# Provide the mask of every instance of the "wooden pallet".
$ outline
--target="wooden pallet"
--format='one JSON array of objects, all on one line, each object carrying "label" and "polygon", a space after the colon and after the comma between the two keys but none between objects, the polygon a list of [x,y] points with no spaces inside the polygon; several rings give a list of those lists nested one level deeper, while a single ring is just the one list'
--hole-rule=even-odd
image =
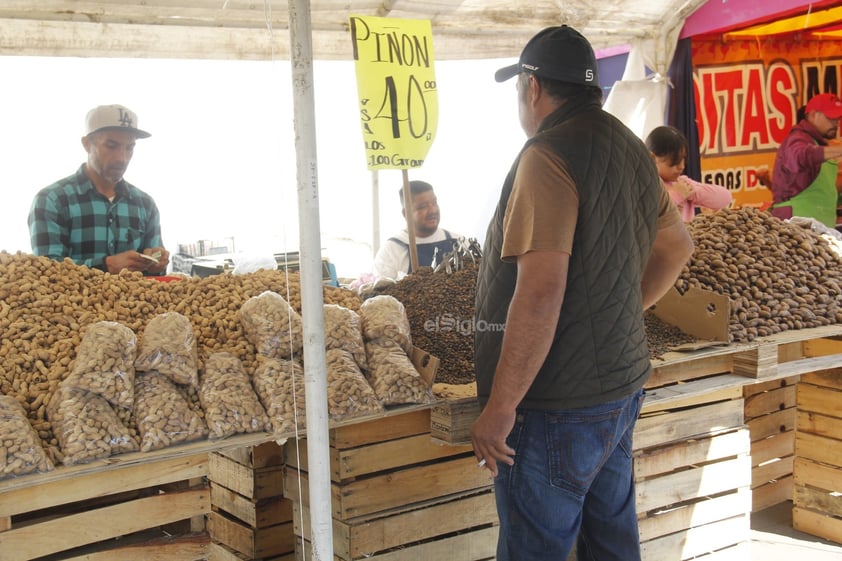
[{"label": "wooden pallet", "polygon": [[751,507],[750,481],[749,432],[743,423],[743,398],[722,399],[722,394],[714,394],[709,401],[690,405],[682,404],[659,408],[651,404],[642,414],[635,431],[635,478],[642,556],[646,561],[685,560],[749,541],[749,519]]},{"label": "wooden pallet", "polygon": [[[492,480],[487,470],[478,470],[470,446],[444,446],[434,443],[430,436],[430,410],[391,419],[387,422],[374,422],[330,430],[330,464],[334,545],[335,558],[347,561],[362,559],[429,559],[437,558],[478,560],[493,557],[496,540],[497,523]],[[285,494],[293,501],[296,514],[293,518],[300,549],[308,550],[310,537],[306,442],[302,439],[286,444]]]},{"label": "wooden pallet", "polygon": [[[94,559],[98,560],[163,559],[178,561],[193,561],[206,558],[210,541],[204,527],[204,517],[210,510],[210,493],[204,477],[209,473],[207,453],[126,465],[112,469],[77,466],[41,475],[38,484],[15,487],[5,481],[0,504],[0,558],[4,561],[27,561],[53,554],[56,560]],[[185,535],[178,539],[165,540],[160,529],[184,520],[196,535]]]},{"label": "wooden pallet", "polygon": [[801,376],[793,376],[756,384],[744,386],[743,395],[745,402],[745,415],[751,438],[752,487],[752,511],[755,512],[792,499],[793,479],[792,475],[795,447],[796,385]]},{"label": "wooden pallet", "polygon": [[795,529],[842,544],[842,468],[842,384],[842,368],[804,375],[797,387],[797,412],[795,447],[793,513],[793,525]]},{"label": "wooden pallet", "polygon": [[292,519],[292,501],[283,497],[283,474],[284,458],[283,447],[273,441],[256,446],[210,453],[209,461],[209,474],[212,510],[208,520],[208,530],[214,543],[214,556],[220,558],[226,553],[248,561],[294,555],[294,537]]}]

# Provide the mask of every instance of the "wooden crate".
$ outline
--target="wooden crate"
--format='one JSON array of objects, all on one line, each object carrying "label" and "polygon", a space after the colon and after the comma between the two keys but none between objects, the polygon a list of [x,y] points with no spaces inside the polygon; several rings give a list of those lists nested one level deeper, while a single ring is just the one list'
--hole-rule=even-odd
[{"label": "wooden crate", "polygon": [[749,520],[751,507],[750,478],[750,450],[749,431],[743,424],[743,402],[741,398],[721,399],[725,396],[734,396],[734,389],[697,393],[690,392],[684,399],[675,399],[670,403],[651,402],[644,410],[635,430],[635,468],[636,500],[639,520],[642,558],[647,561],[674,561],[687,559],[736,546],[749,540]]},{"label": "wooden crate", "polygon": [[[105,461],[63,469],[0,483],[0,558],[4,561],[27,561],[50,555],[51,560],[75,560],[118,561],[134,559],[164,559],[176,561],[193,561],[207,557],[210,540],[205,531],[204,517],[210,510],[210,493],[205,478],[208,471],[208,457],[206,452],[194,455],[160,458],[114,466]],[[185,520],[194,533],[167,539],[161,528]]]},{"label": "wooden crate", "polygon": [[792,475],[795,447],[796,385],[801,376],[795,376],[743,386],[743,395],[745,402],[745,419],[749,428],[751,443],[752,483],[752,511],[756,512],[785,501],[792,500],[793,479]]},{"label": "wooden crate", "polygon": [[208,519],[208,531],[215,545],[213,555],[218,559],[237,558],[246,560],[267,559],[294,555],[294,537],[292,521],[292,501],[283,497],[283,474],[284,458],[283,447],[273,441],[258,446],[230,449],[211,453],[209,459],[209,474],[212,510]]},{"label": "wooden crate", "polygon": [[[330,430],[330,462],[334,550],[337,559],[348,561],[359,559],[463,559],[472,561],[493,557],[496,545],[497,522],[493,494],[493,481],[487,470],[478,469],[470,446],[445,446],[435,443],[430,435],[430,410],[425,410]],[[306,440],[300,439],[286,444],[285,494],[294,502],[294,523],[299,555],[309,547],[309,490]]]},{"label": "wooden crate", "polygon": [[[405,509],[396,509],[384,514],[361,517],[347,521],[333,519],[333,545],[335,559],[344,561],[378,559],[462,559],[469,561],[491,558],[495,555],[498,526],[494,495],[490,488],[476,493],[469,493],[409,506]],[[296,506],[296,535],[303,538],[302,546],[309,547],[310,537],[310,510]]]},{"label": "wooden crate", "polygon": [[804,375],[797,387],[797,412],[795,446],[793,513],[793,525],[795,529],[842,544],[842,407],[842,369],[833,369]]}]

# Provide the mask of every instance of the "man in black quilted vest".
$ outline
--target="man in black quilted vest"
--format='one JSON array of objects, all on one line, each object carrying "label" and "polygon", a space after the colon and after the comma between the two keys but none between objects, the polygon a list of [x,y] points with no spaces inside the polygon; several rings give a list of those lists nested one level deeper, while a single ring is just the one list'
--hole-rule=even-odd
[{"label": "man in black quilted vest", "polygon": [[596,60],[590,43],[571,27],[545,28],[527,43],[517,63],[496,72],[498,83],[516,76],[520,122],[528,138],[504,182],[499,203],[488,230],[478,276],[475,325],[475,356],[478,398],[484,409],[470,432],[479,465],[493,473],[500,526],[497,561],[564,561],[575,544],[579,560],[640,560],[632,462],[632,433],[643,399],[643,385],[652,372],[642,314],[670,288],[693,251],[693,242],[661,182],[653,161],[643,142],[614,117],[602,110]]}]

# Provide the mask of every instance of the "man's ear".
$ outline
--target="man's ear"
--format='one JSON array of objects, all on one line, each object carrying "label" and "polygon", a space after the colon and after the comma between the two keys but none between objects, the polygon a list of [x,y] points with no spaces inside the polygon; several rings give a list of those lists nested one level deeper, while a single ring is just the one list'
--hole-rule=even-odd
[{"label": "man's ear", "polygon": [[406,215],[405,208],[402,208],[402,215],[405,219],[406,217]]}]

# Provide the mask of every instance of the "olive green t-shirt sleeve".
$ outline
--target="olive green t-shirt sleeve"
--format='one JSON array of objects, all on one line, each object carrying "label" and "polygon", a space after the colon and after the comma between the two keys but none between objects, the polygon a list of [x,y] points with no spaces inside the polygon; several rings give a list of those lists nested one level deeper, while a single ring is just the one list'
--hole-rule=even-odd
[{"label": "olive green t-shirt sleeve", "polygon": [[530,251],[551,251],[571,253],[578,214],[578,191],[562,160],[547,147],[540,145],[530,145],[522,154],[504,216],[503,223],[504,232],[501,256],[502,260],[511,260]]}]

